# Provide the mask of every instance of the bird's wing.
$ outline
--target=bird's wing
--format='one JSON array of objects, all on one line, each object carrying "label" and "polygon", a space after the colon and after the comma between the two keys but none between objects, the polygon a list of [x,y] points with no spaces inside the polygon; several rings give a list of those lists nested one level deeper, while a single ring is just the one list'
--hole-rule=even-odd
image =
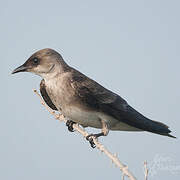
[{"label": "bird's wing", "polygon": [[47,93],[46,88],[45,82],[44,79],[42,79],[40,85],[40,91],[43,98],[46,103],[51,109],[56,110],[57,110],[56,106],[54,105]]},{"label": "bird's wing", "polygon": [[76,92],[76,93],[83,102],[87,104],[91,108],[95,108],[96,110],[103,111],[104,105],[109,105],[113,106],[114,105],[117,109],[125,112],[127,111],[127,107],[128,105],[126,101],[118,95],[107,89],[102,86],[93,80],[89,78],[83,74],[77,71],[75,71],[72,75],[71,84],[74,88]]},{"label": "bird's wing", "polygon": [[153,121],[147,118],[134,109],[130,106],[128,104],[125,100],[118,95],[107,89],[102,86],[93,80],[87,77],[79,72],[75,71],[77,72],[73,73],[72,79],[72,83],[78,95],[83,101],[86,104],[90,107],[113,117],[121,122],[125,123],[129,125],[137,128],[143,130],[155,133],[172,137],[169,133],[171,132],[168,128],[168,126],[162,123],[157,121]]}]

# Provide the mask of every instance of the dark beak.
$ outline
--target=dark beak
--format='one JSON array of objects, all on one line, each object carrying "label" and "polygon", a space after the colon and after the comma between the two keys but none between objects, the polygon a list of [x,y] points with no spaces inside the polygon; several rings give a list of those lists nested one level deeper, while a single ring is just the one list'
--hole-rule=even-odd
[{"label": "dark beak", "polygon": [[24,64],[20,66],[12,71],[12,75],[13,74],[20,72],[26,72],[28,68],[24,65]]}]

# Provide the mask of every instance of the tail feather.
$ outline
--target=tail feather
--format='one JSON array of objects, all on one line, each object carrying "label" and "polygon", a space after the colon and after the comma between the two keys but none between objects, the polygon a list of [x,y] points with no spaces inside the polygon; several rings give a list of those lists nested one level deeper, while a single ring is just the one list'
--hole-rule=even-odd
[{"label": "tail feather", "polygon": [[167,125],[160,122],[151,120],[147,118],[134,109],[130,106],[128,108],[128,113],[124,117],[123,121],[129,125],[140,129],[146,131],[162,135],[167,136],[173,138],[177,138],[169,133],[171,133],[171,131]]},{"label": "tail feather", "polygon": [[178,138],[170,134],[165,135],[172,138]]},{"label": "tail feather", "polygon": [[169,126],[168,126],[165,124],[157,121],[149,120],[156,124],[157,127],[158,125],[160,129],[161,126],[161,130],[163,127],[163,132],[162,130],[156,131],[151,130],[153,131],[151,132],[158,134],[166,136],[173,138],[177,138],[176,137],[168,133],[171,133],[171,130],[169,130]]}]

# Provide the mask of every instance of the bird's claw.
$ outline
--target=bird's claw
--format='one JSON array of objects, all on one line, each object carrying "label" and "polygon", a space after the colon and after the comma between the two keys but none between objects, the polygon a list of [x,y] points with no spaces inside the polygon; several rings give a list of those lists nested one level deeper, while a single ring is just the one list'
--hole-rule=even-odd
[{"label": "bird's claw", "polygon": [[74,124],[76,123],[70,120],[67,120],[66,125],[67,126],[69,131],[72,132],[74,132],[73,124]]},{"label": "bird's claw", "polygon": [[86,135],[86,140],[89,141],[90,144],[92,148],[95,148],[96,146],[93,140],[92,136],[96,137],[95,138],[97,137],[93,135],[95,134],[91,134],[87,136]]}]

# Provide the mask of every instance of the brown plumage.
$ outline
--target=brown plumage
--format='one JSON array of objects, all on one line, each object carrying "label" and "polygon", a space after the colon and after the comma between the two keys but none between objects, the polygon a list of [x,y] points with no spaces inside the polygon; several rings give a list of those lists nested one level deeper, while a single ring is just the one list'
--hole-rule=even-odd
[{"label": "brown plumage", "polygon": [[[134,109],[122,98],[120,96],[105,88],[93,80],[71,67],[67,65],[60,54],[55,51],[51,49],[44,49],[39,51],[34,54],[21,66],[15,69],[13,73],[24,71],[31,72],[40,75],[43,79],[40,85],[40,90],[41,94],[48,106],[55,110],[63,111],[61,112],[73,121],[80,124],[85,127],[89,126],[97,128],[102,128],[102,124],[103,122],[108,130],[140,131],[147,131],[166,136],[175,137],[169,134],[171,132],[168,127],[168,126],[160,122],[151,120],[147,118],[138,112]],[[102,132],[101,135],[108,135]]]}]

